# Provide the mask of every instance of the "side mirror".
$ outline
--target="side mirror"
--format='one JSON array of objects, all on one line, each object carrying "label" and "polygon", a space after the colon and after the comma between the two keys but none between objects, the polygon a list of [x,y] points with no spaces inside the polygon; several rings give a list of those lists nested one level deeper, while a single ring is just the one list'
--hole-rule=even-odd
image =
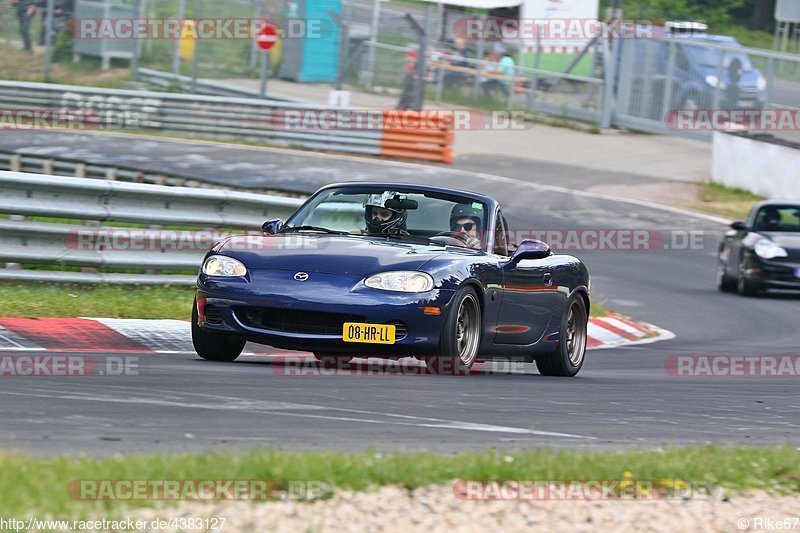
[{"label": "side mirror", "polygon": [[543,259],[549,257],[552,253],[550,246],[544,242],[537,240],[523,240],[519,245],[510,260],[503,266],[511,267],[516,266],[521,260],[530,260]]},{"label": "side mirror", "polygon": [[744,222],[740,221],[736,221],[732,223],[731,222],[730,226],[733,230],[740,231],[745,231],[748,229],[746,224]]},{"label": "side mirror", "polygon": [[262,230],[265,235],[273,235],[279,233],[283,227],[282,219],[272,219],[265,222],[262,226]]}]

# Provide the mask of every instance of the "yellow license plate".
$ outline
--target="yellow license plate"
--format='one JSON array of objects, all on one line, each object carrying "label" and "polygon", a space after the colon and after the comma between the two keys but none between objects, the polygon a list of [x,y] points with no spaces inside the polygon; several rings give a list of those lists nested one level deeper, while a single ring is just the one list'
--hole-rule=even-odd
[{"label": "yellow license plate", "polygon": [[386,344],[394,344],[396,329],[394,325],[359,323],[344,323],[343,328],[343,341],[348,342]]}]

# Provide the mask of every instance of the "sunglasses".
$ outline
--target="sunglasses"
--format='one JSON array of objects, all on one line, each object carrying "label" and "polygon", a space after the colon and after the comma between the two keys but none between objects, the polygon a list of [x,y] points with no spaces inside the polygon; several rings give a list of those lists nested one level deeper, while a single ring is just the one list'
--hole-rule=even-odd
[{"label": "sunglasses", "polygon": [[461,228],[468,232],[472,230],[476,225],[477,224],[473,222],[469,222],[461,224],[457,223],[453,223],[451,227],[453,231],[457,231]]}]

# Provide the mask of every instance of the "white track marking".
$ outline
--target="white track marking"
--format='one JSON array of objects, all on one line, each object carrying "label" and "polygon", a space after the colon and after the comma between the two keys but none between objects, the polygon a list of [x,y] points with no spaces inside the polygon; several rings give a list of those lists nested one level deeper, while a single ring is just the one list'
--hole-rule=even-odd
[{"label": "white track marking", "polygon": [[179,320],[127,319],[101,318],[85,318],[101,323],[110,329],[154,351],[179,352],[193,350],[191,339],[191,323]]},{"label": "white track marking", "polygon": [[648,335],[647,331],[640,328],[633,327],[627,323],[620,320],[612,316],[600,318],[602,321],[610,325],[634,335],[640,338]]},{"label": "white track marking", "polygon": [[[183,355],[195,355],[191,338],[191,327],[188,321],[165,319],[133,319],[87,318],[82,319],[96,321],[152,351],[160,354]],[[638,344],[642,344],[675,338],[673,333],[649,324],[642,323],[642,331],[612,317],[590,318],[587,335],[592,339],[602,344],[598,346],[593,346],[590,350]],[[46,349],[31,342],[0,327],[0,350],[9,351],[47,351]],[[292,358],[312,356],[304,352],[275,351],[267,346],[248,344],[242,355],[249,356],[281,356]],[[614,326],[629,332],[639,337],[643,337],[648,334],[656,334],[652,337],[630,340],[596,324],[597,320],[603,320]],[[356,358],[361,359],[368,365],[368,359]]]},{"label": "white track marking", "polygon": [[0,326],[0,349],[18,351],[40,351],[45,349],[40,346],[27,339],[20,336]]},{"label": "white track marking", "polygon": [[590,321],[588,327],[587,335],[592,338],[604,344],[614,344],[629,340],[621,336]]}]

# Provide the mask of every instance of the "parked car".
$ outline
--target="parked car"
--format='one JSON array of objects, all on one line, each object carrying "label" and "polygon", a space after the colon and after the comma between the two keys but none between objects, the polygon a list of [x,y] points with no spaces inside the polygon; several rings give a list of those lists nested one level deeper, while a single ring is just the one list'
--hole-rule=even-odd
[{"label": "parked car", "polygon": [[[625,76],[629,84],[626,88],[627,98],[623,105],[626,112],[634,116],[661,121],[670,110],[727,109],[763,109],[766,105],[766,80],[746,52],[745,48],[733,37],[718,35],[710,35],[704,32],[671,33],[664,28],[655,28],[653,38],[619,40],[619,76]],[[670,92],[667,109],[663,109],[665,91],[669,86]],[[618,76],[617,91],[621,91],[620,80]]]}]

